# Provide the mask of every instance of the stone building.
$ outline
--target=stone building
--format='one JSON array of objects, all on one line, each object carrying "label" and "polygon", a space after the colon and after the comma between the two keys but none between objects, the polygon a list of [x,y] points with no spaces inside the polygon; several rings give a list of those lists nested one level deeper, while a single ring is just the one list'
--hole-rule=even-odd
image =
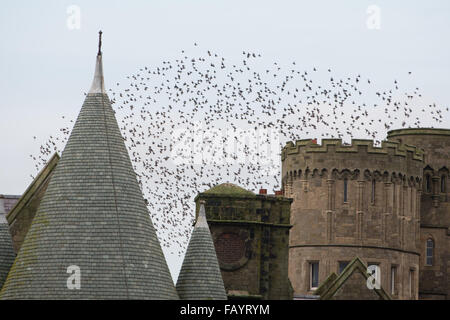
[{"label": "stone building", "polygon": [[450,162],[450,129],[432,129],[422,128],[420,129],[401,129],[388,132],[388,139],[422,148],[425,152],[424,156],[422,193],[420,207],[420,235],[419,250],[420,254],[419,267],[419,299],[450,299],[450,193],[448,189]]},{"label": "stone building", "polygon": [[[374,147],[372,140],[353,140],[349,146],[336,139],[323,139],[320,145],[314,140],[300,140],[286,145],[281,153],[283,190],[269,196],[263,188],[258,195],[230,183],[218,185],[195,197],[197,219],[176,287],[173,282],[134,172],[109,99],[104,88],[102,54],[99,48],[94,79],[61,157],[55,153],[21,197],[0,195],[0,299],[186,299],[290,299],[294,298],[333,299],[450,299],[450,208],[449,201],[450,129],[402,129],[390,131],[381,147]],[[367,266],[371,266],[382,285],[374,290],[367,288]],[[77,269],[82,279],[79,286],[71,282],[71,272]]]},{"label": "stone building", "polygon": [[[367,265],[376,265],[380,274],[381,285],[393,299],[414,299],[423,298],[449,298],[448,265],[449,223],[450,213],[448,205],[446,184],[448,178],[450,130],[430,129],[407,129],[391,131],[381,147],[374,147],[372,140],[353,140],[349,146],[336,139],[323,139],[321,146],[313,140],[301,140],[294,143],[290,142],[282,149],[282,171],[284,196],[293,198],[291,210],[291,224],[289,260],[289,276],[296,294],[313,295],[323,281],[333,272],[339,275],[353,258],[358,257]],[[433,264],[427,266],[427,261]]]},{"label": "stone building", "polygon": [[231,299],[292,299],[292,289],[288,277],[288,248],[290,223],[289,219],[291,200],[279,195],[267,195],[264,189],[259,195],[233,184],[225,183],[214,187],[198,195],[195,199],[197,206],[197,212],[199,212],[199,201],[205,201],[206,216],[210,227],[227,295]]}]

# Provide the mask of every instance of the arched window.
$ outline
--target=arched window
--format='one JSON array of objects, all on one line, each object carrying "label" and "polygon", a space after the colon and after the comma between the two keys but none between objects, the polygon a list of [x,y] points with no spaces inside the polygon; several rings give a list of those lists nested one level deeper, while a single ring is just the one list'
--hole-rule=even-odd
[{"label": "arched window", "polygon": [[446,191],[446,177],[447,176],[443,175],[441,177],[441,193],[445,193]]},{"label": "arched window", "polygon": [[426,192],[429,192],[427,193],[431,192],[431,177],[428,173],[426,176],[426,184],[425,189],[426,187]]},{"label": "arched window", "polygon": [[426,244],[426,265],[431,266],[433,265],[434,246],[434,240],[430,238],[428,238]]},{"label": "arched window", "polygon": [[344,202],[348,202],[348,179],[346,178],[344,178]]}]

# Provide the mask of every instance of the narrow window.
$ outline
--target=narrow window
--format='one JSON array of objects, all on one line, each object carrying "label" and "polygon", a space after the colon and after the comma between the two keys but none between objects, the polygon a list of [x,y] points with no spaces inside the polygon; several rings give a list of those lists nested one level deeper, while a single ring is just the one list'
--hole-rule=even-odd
[{"label": "narrow window", "polygon": [[429,192],[427,193],[431,192],[431,177],[428,173],[426,176],[426,192]]},{"label": "narrow window", "polygon": [[317,289],[317,288],[319,284],[319,263],[317,262],[310,262],[310,289],[312,290]]},{"label": "narrow window", "polygon": [[339,273],[340,275],[347,266],[349,262],[347,261],[340,261],[339,264]]},{"label": "narrow window", "polygon": [[375,192],[376,184],[375,180],[372,180],[372,186],[371,199],[372,205],[375,201]]},{"label": "narrow window", "polygon": [[396,279],[397,267],[395,266],[391,266],[391,294],[394,295],[396,294]]},{"label": "narrow window", "polygon": [[447,176],[443,175],[441,177],[441,193],[445,193],[446,191],[446,177]]},{"label": "narrow window", "polygon": [[410,298],[414,298],[414,290],[415,292],[414,285],[414,278],[415,274],[414,273],[414,269],[410,269],[409,278],[409,284],[410,294]]},{"label": "narrow window", "polygon": [[346,177],[344,180],[344,202],[348,202],[348,181]]},{"label": "narrow window", "polygon": [[433,265],[434,244],[434,243],[433,239],[427,239],[426,246],[426,265],[431,266]]}]

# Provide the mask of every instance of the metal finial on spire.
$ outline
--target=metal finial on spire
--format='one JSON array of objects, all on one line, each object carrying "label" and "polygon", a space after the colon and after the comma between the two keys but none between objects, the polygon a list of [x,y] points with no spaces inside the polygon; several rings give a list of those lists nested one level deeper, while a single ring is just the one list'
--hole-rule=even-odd
[{"label": "metal finial on spire", "polygon": [[101,38],[102,36],[102,32],[100,29],[99,34],[99,42],[98,51],[98,55],[101,55],[102,54],[101,49],[102,42]]}]

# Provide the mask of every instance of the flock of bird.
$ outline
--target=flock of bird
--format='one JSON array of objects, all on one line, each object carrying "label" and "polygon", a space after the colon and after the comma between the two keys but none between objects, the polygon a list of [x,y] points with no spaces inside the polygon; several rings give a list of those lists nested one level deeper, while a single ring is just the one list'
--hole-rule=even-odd
[{"label": "flock of bird", "polygon": [[[266,64],[259,53],[243,52],[239,59],[233,62],[209,50],[203,51],[195,43],[193,50],[201,53],[190,55],[183,50],[178,58],[151,68],[145,66],[126,78],[125,84],[115,83],[108,94],[113,106],[152,219],[162,245],[170,250],[172,254],[184,254],[190,235],[194,218],[194,196],[222,182],[231,182],[256,192],[259,188],[280,189],[280,151],[287,141],[309,138],[342,138],[345,142],[354,137],[372,139],[375,145],[379,145],[389,129],[409,127],[442,123],[448,110],[433,103],[424,106],[419,88],[403,91],[398,80],[393,80],[391,88],[378,90],[372,81],[360,75],[342,77],[334,74],[330,68],[300,70],[295,62],[284,65],[277,63]],[[54,152],[61,152],[69,136],[74,120],[70,120],[70,125],[59,129],[59,133],[50,136],[41,146],[38,155],[30,155],[38,172]]]}]

